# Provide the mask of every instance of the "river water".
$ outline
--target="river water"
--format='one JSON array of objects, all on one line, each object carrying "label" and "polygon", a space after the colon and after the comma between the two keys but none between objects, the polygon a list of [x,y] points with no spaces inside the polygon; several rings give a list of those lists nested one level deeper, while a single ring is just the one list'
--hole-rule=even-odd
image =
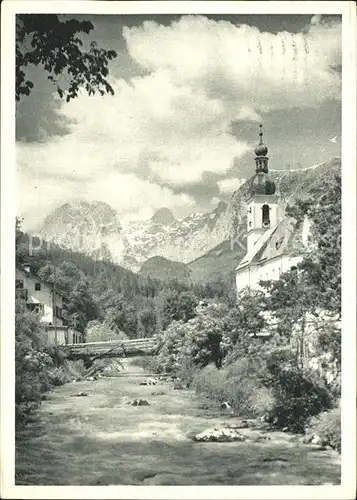
[{"label": "river water", "polygon": [[[149,375],[140,368],[133,366],[127,359],[121,376],[66,384],[51,392],[38,411],[33,422],[18,437],[16,451],[16,485],[80,485],[84,486],[101,485],[307,485],[340,484],[340,456],[331,449],[323,450],[300,442],[296,436],[280,432],[269,432],[267,442],[200,443],[192,441],[192,437],[210,427],[235,420],[229,415],[229,410],[219,409],[214,403],[190,390],[175,390],[172,382],[161,382],[154,386],[144,386],[139,383]],[[132,406],[127,403],[136,398],[143,398],[150,406]],[[77,392],[85,392],[88,396],[76,397]]]}]

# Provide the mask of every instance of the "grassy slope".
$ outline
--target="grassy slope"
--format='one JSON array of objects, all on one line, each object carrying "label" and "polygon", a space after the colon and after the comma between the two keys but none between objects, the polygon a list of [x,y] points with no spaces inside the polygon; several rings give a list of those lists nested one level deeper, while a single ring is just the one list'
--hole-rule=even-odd
[{"label": "grassy slope", "polygon": [[201,257],[189,263],[188,266],[191,271],[191,281],[213,281],[221,277],[226,277],[230,276],[244,255],[244,250],[238,248],[231,250],[229,241],[225,241]]},{"label": "grassy slope", "polygon": [[164,280],[165,281],[171,279],[177,279],[182,281],[186,281],[190,279],[191,272],[187,265],[183,263],[170,260],[160,256],[154,256],[146,261],[142,266],[139,272],[139,275],[147,277],[149,276],[154,279]]}]

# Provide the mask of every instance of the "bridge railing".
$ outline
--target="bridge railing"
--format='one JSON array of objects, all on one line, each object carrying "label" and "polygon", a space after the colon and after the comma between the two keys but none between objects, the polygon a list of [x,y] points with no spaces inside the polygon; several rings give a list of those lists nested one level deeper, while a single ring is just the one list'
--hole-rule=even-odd
[{"label": "bridge railing", "polygon": [[76,344],[68,344],[62,347],[70,357],[89,357],[93,356],[108,357],[118,357],[151,354],[156,345],[156,340],[153,336],[149,338],[121,340],[102,341]]}]

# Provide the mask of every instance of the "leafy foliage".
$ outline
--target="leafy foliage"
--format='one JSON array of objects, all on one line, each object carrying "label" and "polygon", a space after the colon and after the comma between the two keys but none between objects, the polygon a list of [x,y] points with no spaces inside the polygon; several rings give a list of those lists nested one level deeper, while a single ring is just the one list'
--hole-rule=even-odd
[{"label": "leafy foliage", "polygon": [[309,425],[309,432],[315,435],[319,436],[323,444],[327,444],[341,453],[341,410],[340,405],[328,411],[323,412],[316,416],[311,419]]},{"label": "leafy foliage", "polygon": [[299,285],[303,284],[309,291],[305,301],[305,307],[310,309],[315,308],[325,309],[334,314],[340,315],[341,311],[341,175],[336,173],[332,176],[324,176],[321,185],[311,190],[310,199],[302,201],[298,200],[294,207],[287,207],[287,214],[292,215],[300,222],[307,216],[312,223],[312,239],[314,243],[310,251],[298,267],[301,272],[300,276]]},{"label": "leafy foliage", "polygon": [[202,310],[198,310],[196,316],[185,323],[183,320],[171,322],[167,329],[162,332],[158,337],[158,344],[159,350],[157,362],[160,371],[177,373],[186,371],[189,366],[198,368],[202,368],[212,362],[221,367],[222,355],[221,346],[220,346],[224,333],[222,320],[222,316],[226,310],[221,308],[214,304],[212,304]]},{"label": "leafy foliage", "polygon": [[238,296],[236,306],[230,310],[225,323],[225,327],[228,332],[232,343],[234,344],[251,336],[255,336],[263,330],[266,326],[266,320],[263,314],[261,314],[264,309],[265,299],[263,292],[249,289],[244,289]]},{"label": "leafy foliage", "polygon": [[62,22],[56,14],[18,14],[16,18],[16,101],[20,100],[21,96],[29,95],[34,86],[33,82],[27,79],[26,70],[29,65],[41,66],[48,74],[47,79],[53,83],[60,98],[65,97],[67,102],[78,96],[80,87],[84,87],[88,94],[92,95],[98,92],[102,95],[109,93],[113,95],[114,91],[107,78],[109,74],[108,62],[117,57],[116,51],[99,48],[96,42],[92,41],[89,45],[88,50],[84,50],[81,34],[87,35],[95,28],[90,21],[79,21],[72,19]]},{"label": "leafy foliage", "polygon": [[196,297],[192,293],[185,291],[180,291],[172,288],[167,290],[163,290],[158,298],[158,309],[160,316],[162,327],[165,328],[173,321],[182,321],[186,322],[195,316],[195,308],[198,302]]},{"label": "leafy foliage", "polygon": [[311,416],[313,416],[331,407],[332,403],[332,398],[327,388],[322,385],[315,383],[299,370],[294,368],[280,370],[276,373],[272,383],[273,394],[275,402],[269,413],[269,420],[279,427],[285,427],[295,432],[303,432],[306,424]]},{"label": "leafy foliage", "polygon": [[53,385],[57,385],[64,382],[65,376],[63,372],[60,368],[55,366],[54,357],[47,352],[43,340],[43,333],[37,316],[27,310],[25,303],[22,299],[17,298],[15,312],[15,371],[16,375],[15,384],[15,407],[16,425],[20,427],[28,420],[29,416],[40,404],[42,397],[42,393],[49,390]]},{"label": "leafy foliage", "polygon": [[128,338],[126,334],[122,331],[118,333],[118,332],[113,330],[107,322],[101,322],[97,320],[93,320],[88,323],[86,328],[85,335],[86,342],[93,342],[111,340],[115,339],[119,339],[124,340]]}]

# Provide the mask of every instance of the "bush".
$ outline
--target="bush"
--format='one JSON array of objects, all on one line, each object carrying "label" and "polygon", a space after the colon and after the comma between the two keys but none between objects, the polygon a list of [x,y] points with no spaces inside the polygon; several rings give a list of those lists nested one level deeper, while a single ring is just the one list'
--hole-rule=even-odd
[{"label": "bush", "polygon": [[254,418],[262,415],[266,412],[273,408],[274,403],[274,399],[271,388],[265,387],[262,382],[262,373],[259,364],[255,358],[251,359],[247,357],[236,360],[225,368],[226,375],[226,391],[229,395],[229,401],[232,406],[237,409],[242,416]]},{"label": "bush", "polygon": [[62,366],[59,368],[55,367],[48,372],[48,376],[51,386],[59,386],[64,384],[65,383],[70,381],[71,379],[69,375]]},{"label": "bush", "polygon": [[317,384],[305,377],[303,373],[295,369],[283,369],[276,375],[271,387],[272,387],[275,402],[273,407],[269,413],[269,420],[278,427],[285,427],[294,432],[303,432],[309,418],[327,409],[331,408],[332,404],[332,397],[329,391],[323,386]]},{"label": "bush", "polygon": [[249,360],[244,359],[234,363],[234,365],[219,370],[212,364],[208,365],[202,370],[197,371],[193,377],[192,386],[197,392],[204,393],[212,399],[220,403],[226,401],[243,417],[252,418],[261,416],[267,409],[271,408],[274,402],[271,390],[261,385],[257,376],[249,371]]},{"label": "bush", "polygon": [[64,364],[65,370],[68,375],[70,379],[79,379],[84,377],[85,376],[87,371],[84,365],[84,361],[80,359],[81,360],[70,360],[66,359]]},{"label": "bush", "polygon": [[201,370],[197,371],[193,376],[192,381],[192,386],[197,392],[202,393],[208,396],[215,401],[220,402],[227,401],[229,398],[229,394],[225,391],[226,379],[226,373],[222,370],[218,370],[214,364],[210,364]]},{"label": "bush", "polygon": [[223,354],[220,344],[224,336],[221,317],[224,313],[225,309],[216,304],[212,304],[202,310],[198,310],[196,317],[186,322],[180,321],[173,321],[165,331],[158,335],[158,351],[157,364],[160,372],[177,374],[181,372],[185,373],[189,366],[191,376],[196,368],[202,368],[213,361],[220,368]]},{"label": "bush", "polygon": [[15,327],[15,370],[16,374],[15,385],[15,405],[16,427],[19,428],[25,425],[29,419],[32,412],[37,409],[41,402],[43,393],[49,390],[55,385],[60,385],[67,381],[69,377],[66,373],[65,368],[66,359],[64,354],[60,349],[46,346],[43,341],[44,336],[41,325],[37,316],[27,310],[25,302],[21,299],[17,297],[16,302]]},{"label": "bush", "polygon": [[323,444],[327,444],[341,453],[341,410],[339,406],[328,411],[322,413],[310,419],[309,425],[308,432],[316,435],[320,437]]},{"label": "bush", "polygon": [[157,361],[155,356],[142,356],[140,357],[136,357],[132,360],[132,364],[150,372],[154,372],[158,371]]}]

